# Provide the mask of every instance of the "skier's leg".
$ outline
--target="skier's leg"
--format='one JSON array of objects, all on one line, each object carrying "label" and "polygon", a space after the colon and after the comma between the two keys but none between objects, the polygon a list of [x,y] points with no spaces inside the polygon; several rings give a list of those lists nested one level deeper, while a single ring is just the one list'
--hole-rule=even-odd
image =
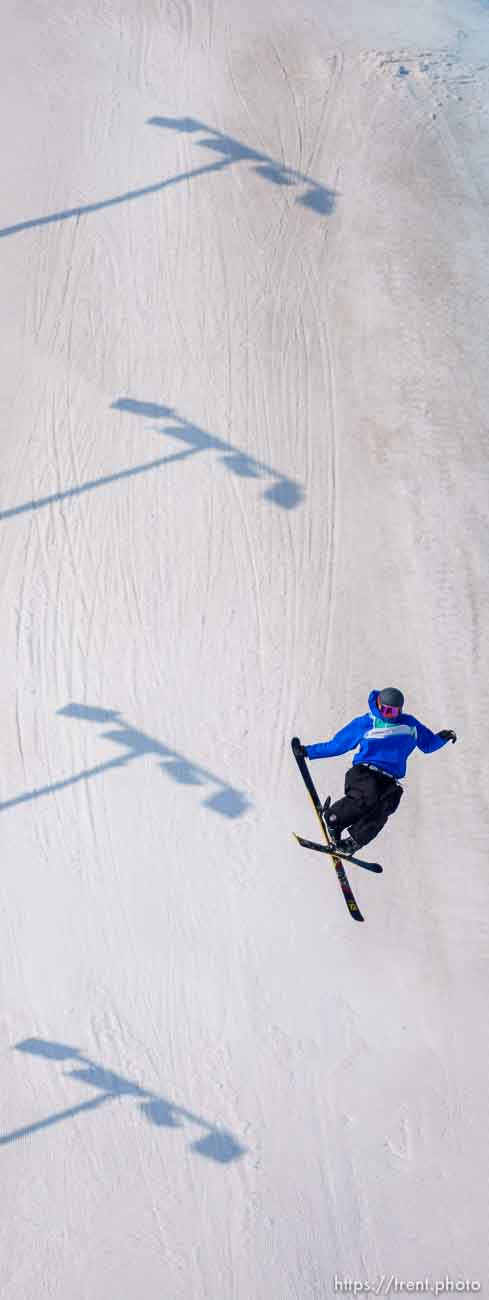
[{"label": "skier's leg", "polygon": [[388,819],[389,814],[383,809],[380,803],[375,808],[352,824],[349,828],[353,842],[352,851],[356,852],[367,844],[376,837],[384,826]]},{"label": "skier's leg", "polygon": [[395,811],[399,805],[403,792],[403,788],[393,781],[389,781],[376,805],[350,825],[351,835],[355,843],[355,848],[362,848],[377,836],[386,823],[388,819]]},{"label": "skier's leg", "polygon": [[375,773],[370,769],[362,765],[354,765],[345,775],[345,795],[330,806],[327,812],[327,822],[331,829],[339,834],[358,819],[366,814],[368,809],[375,805],[378,800],[378,793]]}]

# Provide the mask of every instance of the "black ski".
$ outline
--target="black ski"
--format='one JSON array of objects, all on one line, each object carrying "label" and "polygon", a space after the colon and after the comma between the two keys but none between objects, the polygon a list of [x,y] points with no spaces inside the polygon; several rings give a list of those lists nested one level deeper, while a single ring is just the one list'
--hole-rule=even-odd
[{"label": "black ski", "polygon": [[301,846],[334,856],[353,863],[358,866],[375,873],[383,873],[383,868],[379,863],[363,860],[349,854],[345,854],[331,846],[320,844],[305,838],[293,831],[294,837]]},{"label": "black ski", "polygon": [[[298,738],[294,737],[291,742],[291,747],[300,772],[311,799],[328,848],[331,848],[328,831],[322,816],[322,810],[319,797],[309,772],[305,758],[297,751],[301,743]],[[358,906],[341,861],[338,856],[330,854],[343,895],[350,914],[355,920],[363,922],[364,918]]]}]

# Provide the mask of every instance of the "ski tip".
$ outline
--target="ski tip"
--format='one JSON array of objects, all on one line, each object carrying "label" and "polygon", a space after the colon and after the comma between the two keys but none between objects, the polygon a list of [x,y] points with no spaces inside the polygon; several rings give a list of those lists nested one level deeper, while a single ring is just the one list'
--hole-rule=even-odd
[{"label": "ski tip", "polygon": [[345,900],[351,917],[357,921],[364,922],[364,917],[360,910],[358,904],[353,896],[345,896]]}]

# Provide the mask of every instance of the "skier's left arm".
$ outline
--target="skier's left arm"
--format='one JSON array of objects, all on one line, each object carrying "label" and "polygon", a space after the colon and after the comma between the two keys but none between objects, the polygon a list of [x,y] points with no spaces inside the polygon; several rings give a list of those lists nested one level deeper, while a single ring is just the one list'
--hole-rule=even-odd
[{"label": "skier's left arm", "polygon": [[457,738],[456,733],[452,730],[444,729],[436,733],[432,732],[428,727],[416,720],[417,740],[418,747],[425,753],[432,753],[445,746],[450,741],[455,744]]}]

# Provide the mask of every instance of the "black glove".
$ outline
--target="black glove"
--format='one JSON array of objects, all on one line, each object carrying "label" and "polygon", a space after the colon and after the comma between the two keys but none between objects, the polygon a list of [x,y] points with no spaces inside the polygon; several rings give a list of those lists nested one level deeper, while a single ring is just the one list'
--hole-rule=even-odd
[{"label": "black glove", "polygon": [[456,733],[452,730],[443,729],[436,734],[445,741],[455,743],[457,739]]},{"label": "black glove", "polygon": [[297,737],[294,737],[291,742],[293,752],[296,757],[307,757],[307,747],[304,746]]}]

